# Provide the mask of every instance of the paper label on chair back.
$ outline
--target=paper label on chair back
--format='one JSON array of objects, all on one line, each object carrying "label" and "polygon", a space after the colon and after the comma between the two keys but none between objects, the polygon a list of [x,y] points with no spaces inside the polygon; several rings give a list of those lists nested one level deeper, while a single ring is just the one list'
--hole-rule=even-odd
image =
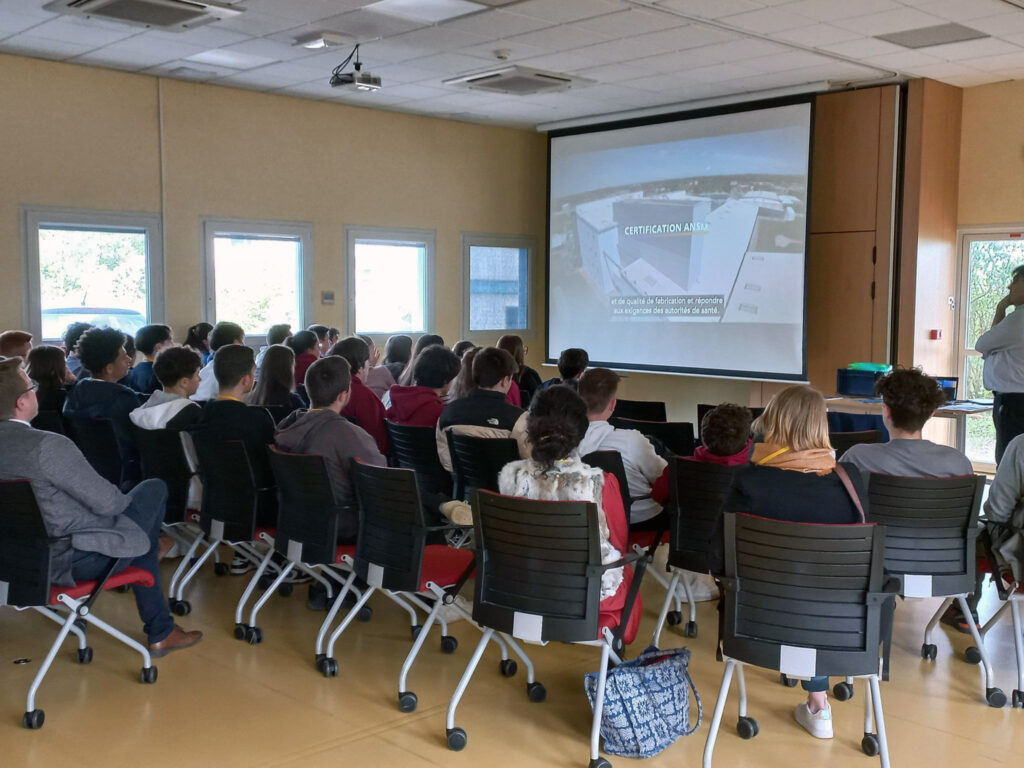
[{"label": "paper label on chair back", "polygon": [[369,562],[367,569],[367,575],[366,580],[369,585],[378,588],[382,588],[383,586],[384,567]]},{"label": "paper label on chair back", "polygon": [[289,560],[293,562],[299,563],[303,562],[302,557],[303,543],[298,541],[288,540],[287,544],[286,555]]},{"label": "paper label on chair back", "polygon": [[816,649],[801,647],[780,645],[779,670],[780,672],[789,676],[801,678],[808,678],[816,676]]},{"label": "paper label on chair back", "polygon": [[210,535],[213,540],[223,540],[224,534],[224,522],[219,520],[213,519],[211,522],[211,528]]},{"label": "paper label on chair back", "polygon": [[927,598],[933,596],[932,589],[932,575],[914,575],[908,574],[903,576],[903,593],[906,598]]},{"label": "paper label on chair back", "polygon": [[0,606],[4,606],[8,604],[9,587],[9,583],[5,581],[0,581]]},{"label": "paper label on chair back", "polygon": [[512,633],[514,637],[529,642],[542,642],[543,616],[534,614],[515,612],[514,615],[513,632]]}]

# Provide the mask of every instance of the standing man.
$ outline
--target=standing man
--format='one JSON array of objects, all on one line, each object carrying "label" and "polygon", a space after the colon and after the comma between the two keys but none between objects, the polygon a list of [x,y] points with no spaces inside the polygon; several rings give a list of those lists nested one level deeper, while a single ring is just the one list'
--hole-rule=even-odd
[{"label": "standing man", "polygon": [[[1024,311],[1020,308],[1024,301],[1024,265],[1020,265],[1013,270],[1007,294],[997,305],[991,329],[978,338],[975,349],[984,357],[983,384],[994,393],[993,416],[996,433],[995,457],[998,465],[1011,439],[1024,432]],[[1007,308],[1014,306],[1014,311],[1007,316]]]}]

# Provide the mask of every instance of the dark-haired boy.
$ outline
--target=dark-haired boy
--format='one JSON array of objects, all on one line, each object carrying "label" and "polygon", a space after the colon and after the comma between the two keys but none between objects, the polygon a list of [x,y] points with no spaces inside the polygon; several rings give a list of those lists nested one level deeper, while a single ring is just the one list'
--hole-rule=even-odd
[{"label": "dark-haired boy", "polygon": [[154,375],[163,388],[152,393],[147,402],[130,414],[132,422],[143,429],[188,429],[198,421],[202,412],[201,406],[189,399],[199,386],[199,371],[202,366],[201,357],[191,348],[180,346],[169,346],[157,353],[153,366]]},{"label": "dark-haired boy", "polygon": [[415,361],[413,372],[414,386],[393,385],[389,391],[391,405],[387,411],[387,418],[394,423],[405,426],[421,426],[436,427],[445,406],[443,398],[460,370],[460,362],[455,353],[443,346],[437,345],[425,348]]},{"label": "dark-haired boy", "polygon": [[567,348],[561,352],[558,361],[559,376],[545,381],[542,386],[547,387],[559,385],[568,386],[573,389],[578,389],[578,381],[589,365],[589,356],[585,349],[577,348]]},{"label": "dark-haired boy", "polygon": [[329,351],[329,356],[337,356],[346,360],[349,365],[351,373],[351,382],[348,400],[341,413],[345,418],[354,418],[357,424],[373,437],[381,453],[386,454],[388,450],[387,434],[385,425],[386,411],[381,401],[362,381],[368,371],[370,353],[367,344],[357,337],[351,336],[337,342]]},{"label": "dark-haired boy", "polygon": [[257,382],[260,367],[262,363],[263,358],[270,347],[276,344],[283,344],[292,334],[290,323],[272,325],[268,330],[266,337],[266,344],[261,347],[256,357],[255,362],[257,369]]},{"label": "dark-haired boy", "polygon": [[144,355],[144,360],[133,367],[129,372],[126,378],[125,384],[138,393],[146,395],[155,392],[161,385],[153,371],[153,362],[156,355],[161,349],[173,345],[172,329],[166,325],[154,324],[145,326],[136,333],[135,340],[136,350]]},{"label": "dark-haired boy", "polygon": [[314,334],[317,340],[317,349],[315,350],[317,358],[327,355],[332,345],[330,337],[330,327],[320,324],[312,324],[306,329]]},{"label": "dark-haired boy", "polygon": [[81,336],[88,330],[93,327],[91,324],[83,322],[70,323],[65,332],[62,338],[67,358],[66,363],[68,370],[75,378],[80,378],[84,375],[88,375],[87,371],[83,374],[83,366],[77,354],[77,343]]},{"label": "dark-haired boy", "polygon": [[213,400],[218,396],[219,386],[214,369],[214,359],[216,352],[223,347],[231,345],[244,345],[245,333],[241,326],[231,322],[224,321],[216,323],[209,336],[209,342],[212,355],[208,362],[200,371],[200,385],[191,399],[200,402]]}]

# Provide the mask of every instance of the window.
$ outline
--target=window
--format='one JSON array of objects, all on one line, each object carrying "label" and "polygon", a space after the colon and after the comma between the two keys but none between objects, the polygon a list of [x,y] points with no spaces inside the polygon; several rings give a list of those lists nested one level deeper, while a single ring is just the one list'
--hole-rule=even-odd
[{"label": "window", "polygon": [[24,208],[23,215],[26,255],[26,327],[40,341],[58,341],[70,323],[83,321],[97,325],[114,327],[133,335],[146,323],[164,320],[163,266],[161,246],[160,219],[159,215],[42,208]]},{"label": "window", "polygon": [[307,308],[312,306],[311,270],[308,265],[312,263],[312,224],[203,219],[204,266],[206,306],[205,319],[209,322],[228,321],[238,323],[250,337],[264,336],[271,325],[287,322],[297,331],[307,326]]},{"label": "window", "polygon": [[465,233],[462,237],[463,313],[463,335],[483,331],[525,330],[529,328],[529,285],[532,242],[527,238]]},{"label": "window", "polygon": [[432,230],[384,229],[365,227],[346,228],[346,248],[348,267],[348,329],[354,333],[367,334],[424,333],[433,327],[433,287],[435,234]]}]

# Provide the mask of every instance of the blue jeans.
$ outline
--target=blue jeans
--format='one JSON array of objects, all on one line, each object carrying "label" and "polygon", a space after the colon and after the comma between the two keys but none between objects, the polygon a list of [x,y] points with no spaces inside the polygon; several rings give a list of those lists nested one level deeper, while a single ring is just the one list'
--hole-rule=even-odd
[{"label": "blue jeans", "polygon": [[826,676],[817,676],[801,682],[801,685],[804,690],[811,693],[816,692],[823,692],[828,690],[829,686],[829,678]]},{"label": "blue jeans", "polygon": [[[152,574],[155,582],[151,587],[133,586],[138,611],[149,643],[157,643],[165,639],[175,628],[163,591],[158,559],[158,540],[166,508],[167,488],[161,480],[151,479],[141,483],[128,493],[132,503],[122,513],[142,528],[150,538],[150,548],[146,553],[131,560],[123,559],[118,560],[115,574],[130,566],[138,567]],[[99,579],[115,559],[97,552],[74,550],[72,564],[72,575],[76,582]]]}]

